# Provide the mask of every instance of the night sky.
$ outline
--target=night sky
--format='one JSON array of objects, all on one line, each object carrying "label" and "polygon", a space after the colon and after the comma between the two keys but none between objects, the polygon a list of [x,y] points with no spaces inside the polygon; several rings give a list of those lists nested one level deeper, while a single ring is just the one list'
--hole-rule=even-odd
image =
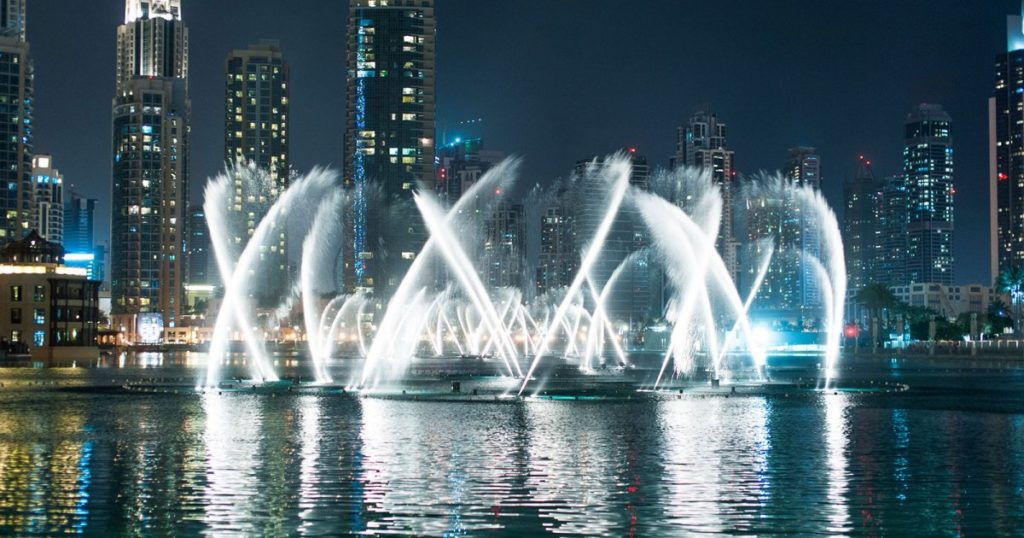
[{"label": "night sky", "polygon": [[[633,145],[654,164],[665,165],[675,148],[676,130],[698,104],[709,103],[729,126],[729,139],[741,174],[780,167],[791,145],[816,145],[823,156],[825,195],[840,209],[843,179],[853,173],[858,154],[874,160],[876,173],[889,176],[901,167],[902,123],[912,106],[923,101],[942,104],[954,119],[957,198],[955,244],[956,282],[988,282],[987,98],[991,92],[994,56],[1005,49],[1005,16],[1021,8],[1015,0],[785,0],[759,1],[620,0],[438,0],[438,127],[454,134],[457,122],[481,116],[486,146],[526,157],[523,182],[546,182],[569,171],[575,160]],[[223,64],[228,52],[264,38],[278,38],[292,69],[292,165],[302,172],[317,164],[341,166],[344,125],[344,63],[346,2],[335,0],[184,0],[183,12],[191,37],[190,80],[193,105],[192,182],[194,194],[222,167]],[[35,150],[53,154],[58,167],[79,192],[99,199],[97,239],[106,242],[109,232],[111,98],[114,92],[116,27],[124,18],[120,0],[29,0],[28,36],[36,66]]]}]

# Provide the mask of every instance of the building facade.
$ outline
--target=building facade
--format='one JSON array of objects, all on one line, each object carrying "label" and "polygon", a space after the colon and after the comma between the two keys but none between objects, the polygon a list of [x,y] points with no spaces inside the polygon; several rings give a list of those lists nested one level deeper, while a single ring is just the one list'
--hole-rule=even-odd
[{"label": "building facade", "polygon": [[[601,256],[592,267],[589,276],[596,289],[601,290],[611,282],[614,286],[608,293],[605,304],[607,314],[612,321],[637,329],[660,313],[659,294],[654,294],[658,276],[651,270],[650,237],[643,220],[635,206],[625,201],[621,206],[602,247]],[[574,205],[574,231],[576,257],[580,259],[585,255],[606,212],[609,201],[609,184],[606,175],[602,172],[605,162],[603,158],[596,158],[577,162],[575,170],[575,187],[578,196]],[[621,152],[629,159],[631,167],[630,184],[635,188],[645,191],[650,190],[650,169],[647,159],[633,147]],[[593,306],[590,294],[584,290],[588,305]]]},{"label": "building facade", "polygon": [[905,136],[903,178],[905,184],[907,201],[907,281],[953,285],[953,257],[952,242],[954,227],[954,176],[953,143],[950,117],[939,105],[923,104],[915,108],[908,116],[905,126]]},{"label": "building facade", "polygon": [[716,246],[734,282],[738,281],[739,272],[738,253],[738,243],[734,231],[734,200],[737,193],[736,174],[734,167],[734,152],[727,148],[727,127],[709,107],[701,107],[689,119],[687,125],[679,127],[678,132],[677,152],[672,161],[672,166],[688,166],[710,171],[714,183],[720,188],[723,201],[722,214]]},{"label": "building facade", "polygon": [[991,243],[991,266],[993,283],[1000,273],[1012,267],[1024,267],[1024,125],[1020,119],[1024,106],[1024,19],[1020,14],[1007,17],[1007,41],[1006,52],[999,53],[995,59],[994,91],[989,101],[989,149],[990,171],[989,187],[991,208],[990,223],[992,232]]},{"label": "building facade", "polygon": [[880,255],[881,231],[878,225],[881,213],[880,208],[883,185],[876,178],[870,162],[861,155],[853,178],[844,182],[844,203],[845,207],[843,229],[844,252],[848,276],[848,289],[853,293],[867,285],[875,282],[878,275],[877,261]]},{"label": "building facade", "polygon": [[526,273],[526,225],[523,205],[500,200],[485,222],[482,255],[482,282],[491,289],[502,288],[524,289]]},{"label": "building facade", "polygon": [[343,250],[343,270],[346,289],[387,293],[395,287],[419,251],[426,235],[422,222],[411,201],[413,191],[421,186],[432,190],[435,173],[435,22],[433,0],[353,0],[349,6],[344,169],[345,186],[353,193],[350,229],[354,232]]},{"label": "building facade", "polygon": [[[278,44],[272,40],[231,52],[226,61],[225,110],[225,161],[230,164],[254,166],[269,175],[268,185],[232,208],[236,220],[246,223],[247,239],[251,239],[256,228],[289,184],[289,130],[290,120],[289,83],[290,71]],[[259,246],[259,270],[253,275],[256,280],[250,287],[256,294],[257,305],[276,306],[289,287],[286,226],[281,225],[266,244]],[[235,192],[242,192],[243,174],[237,174]]]},{"label": "building facade", "polygon": [[113,170],[111,280],[114,324],[124,327],[128,338],[134,340],[138,316],[145,314],[149,324],[158,317],[165,326],[173,327],[183,311],[186,257],[190,122],[191,105],[188,94],[188,31],[183,22],[180,0],[127,0],[125,21],[118,29],[116,96],[113,101]]},{"label": "building facade", "polygon": [[105,278],[105,250],[103,246],[95,244],[94,240],[95,214],[96,200],[84,197],[70,190],[65,197],[64,214],[64,233],[65,265],[84,268],[88,271],[88,277],[93,280],[103,282]]},{"label": "building facade", "polygon": [[[821,257],[820,231],[816,221],[806,213],[802,203],[787,188],[746,197],[746,216],[748,231],[748,247],[756,255],[744,265],[747,287],[753,286],[756,281],[761,250],[771,245],[772,257],[759,287],[753,306],[755,310],[770,311],[800,322],[805,311],[817,311],[821,302],[820,291],[814,265],[807,261],[806,256]],[[819,190],[821,182],[821,158],[814,147],[797,147],[789,150],[787,159],[782,169],[783,179],[788,185]]]},{"label": "building facade", "polygon": [[46,241],[33,231],[24,239],[10,243],[0,253],[0,345],[10,352],[28,353],[33,363],[42,366],[55,366],[88,365],[98,358],[97,329],[99,318],[99,282],[88,279],[85,269],[68,267],[61,263],[64,253],[59,245]]},{"label": "building facade", "polygon": [[574,192],[569,186],[559,184],[552,196],[540,211],[539,249],[535,279],[536,292],[539,296],[571,285],[580,264],[580,255],[577,249],[575,200]]},{"label": "building facade", "polygon": [[64,241],[64,190],[63,177],[54,166],[52,156],[48,155],[36,155],[33,159],[33,195],[35,210],[33,214],[33,226],[44,240],[63,245]]},{"label": "building facade", "polygon": [[33,196],[34,189],[32,179],[34,83],[33,64],[25,37],[25,0],[3,0],[0,4],[0,81],[0,187],[0,244],[25,237],[34,226],[35,206]]},{"label": "building facade", "polygon": [[974,313],[983,314],[987,312],[989,305],[998,300],[1008,304],[1008,298],[1000,293],[998,289],[980,284],[958,285],[948,285],[933,283],[914,283],[899,286],[895,286],[891,288],[897,300],[913,307],[921,307],[931,309],[939,315],[949,320],[954,320],[960,315],[966,313]]}]

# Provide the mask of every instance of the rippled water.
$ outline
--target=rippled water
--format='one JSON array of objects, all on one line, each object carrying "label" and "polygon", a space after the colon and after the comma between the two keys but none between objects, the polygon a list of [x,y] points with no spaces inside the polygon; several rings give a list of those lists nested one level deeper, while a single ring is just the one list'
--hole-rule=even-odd
[{"label": "rippled water", "polygon": [[1020,535],[1024,526],[1024,400],[1019,392],[949,395],[928,392],[900,394],[812,393],[765,396],[642,396],[630,401],[449,402],[354,398],[339,395],[129,394],[113,390],[70,390],[44,387],[11,389],[0,389],[0,534],[54,533],[131,534],[305,534],[528,535],[545,534],[664,536],[701,533],[767,534],[775,532],[872,535]]}]

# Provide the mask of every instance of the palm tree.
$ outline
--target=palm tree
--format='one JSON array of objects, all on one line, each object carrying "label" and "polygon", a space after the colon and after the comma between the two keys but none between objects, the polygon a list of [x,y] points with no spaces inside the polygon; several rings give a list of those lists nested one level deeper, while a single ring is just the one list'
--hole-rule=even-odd
[{"label": "palm tree", "polygon": [[1020,326],[1020,312],[1022,303],[1024,303],[1024,268],[1018,265],[1015,265],[1003,270],[999,275],[998,280],[998,288],[1009,295],[1013,306],[1014,313],[1013,317],[1015,328],[1015,332],[1019,332]]},{"label": "palm tree", "polygon": [[[878,283],[873,283],[865,286],[858,291],[855,298],[857,302],[863,306],[868,310],[873,328],[873,320],[878,319],[882,322],[882,310],[893,308],[898,302],[895,296],[889,287],[884,284]],[[878,337],[873,329],[872,334],[872,339],[874,340]],[[873,340],[872,347],[876,347],[878,343]]]}]

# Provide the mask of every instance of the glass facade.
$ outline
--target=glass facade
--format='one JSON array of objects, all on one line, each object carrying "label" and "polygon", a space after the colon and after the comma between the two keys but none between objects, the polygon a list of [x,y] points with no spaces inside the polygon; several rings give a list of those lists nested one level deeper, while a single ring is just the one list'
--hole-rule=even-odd
[{"label": "glass facade", "polygon": [[952,240],[954,226],[953,143],[950,117],[940,106],[921,104],[909,115],[905,127],[905,135],[903,180],[906,188],[907,208],[907,279],[909,283],[934,283],[948,285],[953,284],[953,263]]},{"label": "glass facade", "polygon": [[116,324],[135,328],[135,315],[142,313],[160,313],[170,327],[174,327],[179,316],[184,313],[184,292],[187,245],[188,162],[190,131],[190,104],[187,85],[188,67],[188,31],[181,20],[180,0],[126,0],[126,22],[118,28],[117,63],[117,89],[113,109],[113,165],[111,260],[112,313]]},{"label": "glass facade", "polygon": [[[269,173],[270,183],[267,189],[233,207],[237,217],[247,223],[246,228],[249,239],[280,194],[289,186],[289,68],[276,43],[267,42],[234,52],[226,60],[225,108],[225,162],[254,166]],[[256,300],[265,306],[276,306],[288,288],[288,263],[285,227],[280,225],[279,231],[269,243],[260,247],[259,271],[253,276],[259,281],[250,287],[257,295]],[[236,192],[243,192],[240,174],[236,180]]]},{"label": "glass facade", "polygon": [[414,188],[433,188],[435,152],[435,24],[433,3],[428,0],[355,0],[350,3],[348,30],[347,87],[347,123],[345,139],[345,184],[353,193],[354,205],[350,221],[352,241],[345,246],[344,266],[345,288],[385,291],[395,286],[421,247],[425,234],[411,201]]},{"label": "glass facade", "polygon": [[0,40],[0,245],[25,237],[34,226],[33,217],[35,213],[32,178],[33,80],[33,70],[28,44],[15,37],[2,36]]}]

